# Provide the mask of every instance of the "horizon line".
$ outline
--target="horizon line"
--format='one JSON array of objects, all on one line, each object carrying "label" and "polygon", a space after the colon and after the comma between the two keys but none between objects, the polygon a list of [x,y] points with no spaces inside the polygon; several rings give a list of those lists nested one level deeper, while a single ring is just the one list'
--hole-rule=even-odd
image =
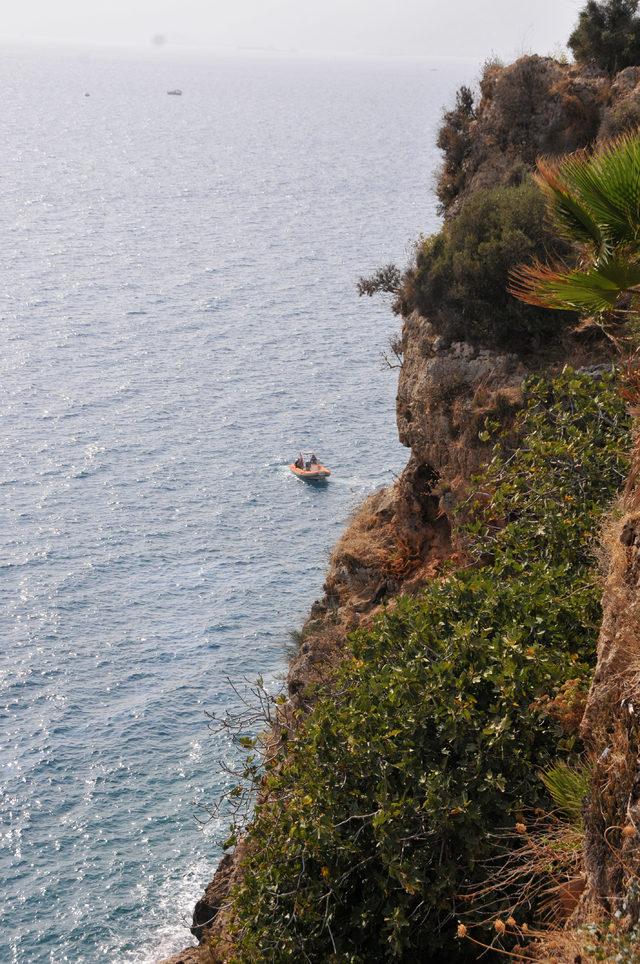
[{"label": "horizon line", "polygon": [[[120,41],[85,38],[65,38],[36,35],[6,36],[0,34],[0,45],[20,47],[37,46],[46,46],[55,48],[70,47],[81,49],[136,51],[154,51],[158,53],[187,52],[210,53],[222,55],[261,55],[277,57],[312,57],[327,58],[334,57],[449,62],[482,62],[498,56],[495,51],[479,54],[435,54],[427,52],[364,50],[290,48],[271,45],[238,44],[234,45],[217,45],[213,43],[200,43],[184,40],[167,40],[161,43],[154,43],[153,39]],[[554,50],[543,53],[529,49],[508,54],[509,58],[518,58],[525,55],[554,56]]]}]

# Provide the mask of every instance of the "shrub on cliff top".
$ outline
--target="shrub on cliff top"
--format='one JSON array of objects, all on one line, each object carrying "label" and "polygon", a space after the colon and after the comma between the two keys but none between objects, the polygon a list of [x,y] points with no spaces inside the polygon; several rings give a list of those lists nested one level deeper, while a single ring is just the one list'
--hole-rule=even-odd
[{"label": "shrub on cliff top", "polygon": [[555,335],[568,324],[560,312],[552,313],[522,304],[507,292],[509,273],[518,263],[547,255],[567,256],[568,247],[546,226],[544,201],[533,184],[528,181],[518,186],[479,190],[465,201],[456,217],[444,225],[441,232],[421,242],[416,249],[415,266],[408,272],[404,289],[404,298],[432,321],[447,337],[516,348],[537,340]]},{"label": "shrub on cliff top", "polygon": [[534,166],[539,155],[561,155],[585,147],[596,138],[601,121],[606,81],[569,69],[555,58],[527,55],[505,67],[494,62],[485,63],[479,83],[480,93],[479,101],[476,105],[468,88],[459,89],[454,107],[444,113],[437,142],[444,154],[436,188],[442,214],[454,214],[462,199],[476,189],[519,184]]},{"label": "shrub on cliff top", "polygon": [[440,962],[474,957],[471,944],[454,942],[457,894],[483,876],[482,861],[493,853],[490,832],[515,823],[522,807],[543,803],[544,789],[537,773],[574,744],[540,708],[569,679],[585,679],[593,662],[599,618],[599,589],[591,570],[591,544],[605,510],[625,475],[628,420],[611,375],[599,380],[567,370],[554,381],[529,381],[525,407],[516,421],[520,444],[513,450],[503,438],[465,513],[466,539],[477,566],[435,580],[418,599],[401,599],[396,607],[350,639],[351,654],[268,775],[249,835],[243,875],[232,896],[231,914],[238,961],[295,960],[369,962],[393,959]]},{"label": "shrub on cliff top", "polygon": [[605,0],[601,2],[590,0],[580,13],[578,23],[567,43],[578,63],[593,63],[610,73],[614,73],[627,67],[640,64],[640,18],[637,14],[639,0]]},{"label": "shrub on cliff top", "polygon": [[457,196],[464,181],[463,164],[472,145],[471,126],[476,114],[473,93],[468,86],[464,85],[458,89],[454,108],[445,112],[437,139],[437,145],[444,153],[443,165],[438,179],[437,192],[441,205],[441,211],[444,212]]},{"label": "shrub on cliff top", "polygon": [[447,221],[439,233],[419,240],[415,245],[413,262],[403,275],[395,265],[386,265],[369,277],[360,278],[357,287],[360,295],[393,294],[393,312],[406,316],[415,309],[429,318],[435,329],[451,341],[460,340],[524,351],[560,334],[573,321],[559,312],[553,313],[521,303],[507,291],[510,273],[520,262],[549,256],[568,258],[570,247],[546,225],[544,200],[529,179],[515,186],[478,190],[463,202],[456,216]]}]

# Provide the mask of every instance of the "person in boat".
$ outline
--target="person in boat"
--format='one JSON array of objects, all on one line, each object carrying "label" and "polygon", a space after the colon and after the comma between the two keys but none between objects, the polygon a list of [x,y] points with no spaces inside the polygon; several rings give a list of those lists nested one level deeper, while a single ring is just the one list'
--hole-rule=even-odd
[{"label": "person in boat", "polygon": [[301,453],[300,453],[294,464],[297,469],[303,470],[304,468],[304,461]]},{"label": "person in boat", "polygon": [[319,464],[317,457],[316,457],[315,453],[312,453],[310,457],[309,465],[311,466],[315,466]]}]

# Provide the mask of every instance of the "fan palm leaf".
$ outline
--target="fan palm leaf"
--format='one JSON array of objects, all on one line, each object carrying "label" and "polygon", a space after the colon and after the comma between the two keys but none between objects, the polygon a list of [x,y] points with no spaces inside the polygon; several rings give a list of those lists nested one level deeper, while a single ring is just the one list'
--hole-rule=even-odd
[{"label": "fan palm leaf", "polygon": [[593,243],[598,249],[604,245],[605,239],[602,234],[602,230],[581,198],[572,193],[572,189],[561,176],[557,166],[542,158],[538,163],[538,173],[533,177],[545,196],[548,216],[562,237],[573,242]]},{"label": "fan palm leaf", "polygon": [[605,145],[596,153],[589,157],[582,154],[570,156],[562,165],[562,176],[571,191],[588,210],[611,246],[629,243],[637,243],[640,237],[640,136],[636,133],[625,135]]},{"label": "fan palm leaf", "polygon": [[622,136],[602,146],[592,155],[583,150],[559,160],[540,159],[535,179],[545,196],[548,215],[562,236],[578,245],[581,254],[579,267],[570,268],[565,265],[544,265],[538,261],[528,266],[521,265],[511,273],[510,293],[524,302],[541,307],[574,311],[586,314],[604,315],[619,309],[622,296],[640,294],[640,130]]},{"label": "fan palm leaf", "polygon": [[602,314],[616,309],[622,293],[633,293],[640,285],[640,263],[629,263],[622,260],[613,259],[598,266],[571,270],[563,266],[547,266],[537,262],[514,270],[511,275],[510,292],[522,301],[536,306],[576,312],[583,314]]},{"label": "fan palm leaf", "polygon": [[582,819],[582,809],[584,801],[588,793],[590,773],[586,767],[574,768],[561,763],[546,770],[540,774],[541,779],[558,809],[564,812],[569,819],[576,823],[580,823]]}]

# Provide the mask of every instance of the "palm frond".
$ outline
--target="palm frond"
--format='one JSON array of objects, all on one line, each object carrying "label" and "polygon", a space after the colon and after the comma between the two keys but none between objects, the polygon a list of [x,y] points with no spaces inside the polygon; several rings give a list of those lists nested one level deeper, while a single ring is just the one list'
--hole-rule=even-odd
[{"label": "palm frond", "polygon": [[611,246],[637,242],[640,237],[640,132],[631,132],[607,143],[589,157],[582,151],[572,155],[560,162],[557,169],[557,176],[579,207],[587,211],[598,225],[603,237]]},{"label": "palm frond", "polygon": [[567,269],[565,265],[547,266],[538,261],[530,265],[521,265],[510,274],[509,292],[520,300],[532,305],[560,310],[575,311],[580,313],[601,314],[615,309],[622,294],[640,286],[640,264],[611,259],[602,264],[584,269]]},{"label": "palm frond", "polygon": [[582,808],[589,789],[589,772],[586,767],[572,768],[562,763],[548,769],[540,774],[541,779],[558,809],[564,813],[572,822],[579,823],[582,818]]},{"label": "palm frond", "polygon": [[520,266],[511,272],[509,291],[520,300],[535,306],[576,312],[597,317],[610,312],[635,311],[640,297],[640,128],[598,147],[593,153],[583,150],[562,159],[540,159],[535,180],[545,196],[548,214],[562,236],[581,246],[580,264],[573,269],[561,264],[544,265],[539,260],[528,266]]},{"label": "palm frond", "polygon": [[540,158],[537,172],[533,178],[545,196],[548,217],[553,223],[561,236],[570,241],[595,244],[600,251],[605,241],[600,227],[587,206],[575,195],[564,181],[561,175],[562,166],[560,162]]}]

